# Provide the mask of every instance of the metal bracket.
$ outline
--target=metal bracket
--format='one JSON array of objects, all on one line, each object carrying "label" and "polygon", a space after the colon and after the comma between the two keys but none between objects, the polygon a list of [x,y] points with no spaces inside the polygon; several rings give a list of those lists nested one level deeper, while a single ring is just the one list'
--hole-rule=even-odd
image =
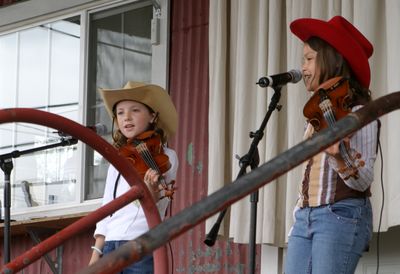
[{"label": "metal bracket", "polygon": [[160,43],[160,19],[158,18],[153,18],[151,21],[151,44],[154,45],[159,45]]},{"label": "metal bracket", "polygon": [[158,0],[152,0],[153,5],[154,9],[155,10],[153,19],[151,21],[151,44],[154,45],[159,45],[160,43],[160,26],[161,10],[161,6]]},{"label": "metal bracket", "polygon": [[156,10],[161,10],[161,6],[159,2],[157,1],[159,0],[152,0],[153,5]]},{"label": "metal bracket", "polygon": [[[62,261],[63,245],[61,245],[56,248],[56,257],[54,261],[50,256],[49,253],[42,255],[49,266],[53,274],[62,274]],[[54,229],[49,229],[34,227],[27,227],[27,231],[31,238],[35,243],[35,244],[39,244],[41,241],[39,237],[39,232],[45,233],[54,233]]]}]

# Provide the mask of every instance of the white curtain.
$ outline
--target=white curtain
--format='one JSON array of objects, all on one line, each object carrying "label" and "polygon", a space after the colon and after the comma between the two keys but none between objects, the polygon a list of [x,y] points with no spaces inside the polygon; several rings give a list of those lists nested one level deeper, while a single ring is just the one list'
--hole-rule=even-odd
[{"label": "white curtain", "polygon": [[[248,152],[251,141],[249,133],[258,129],[265,115],[271,98],[274,92],[271,88],[260,88],[255,84],[261,76],[270,75],[301,67],[302,49],[302,42],[289,31],[289,22],[302,17],[312,17],[326,20],[336,15],[342,15],[355,25],[374,44],[374,53],[370,61],[372,72],[371,88],[374,99],[392,92],[400,90],[400,33],[397,28],[400,24],[400,1],[394,0],[379,1],[373,0],[338,0],[334,1],[322,0],[247,0],[210,0],[209,41],[210,83],[209,128],[209,169],[208,188],[210,194],[236,178],[240,168],[235,155],[243,156]],[[395,111],[381,118],[382,123],[381,138],[383,154],[383,170],[379,158],[375,167],[375,180],[372,187],[375,231],[378,227],[382,197],[380,173],[382,169],[385,194],[385,206],[383,214],[381,231],[400,224],[400,180],[396,171],[400,158],[400,111]],[[259,190],[259,196],[257,222],[257,243],[263,243],[283,246],[287,240],[286,236],[292,224],[292,211],[297,198],[299,180],[301,179],[301,168],[297,167],[283,176]],[[289,84],[282,89],[281,111],[274,111],[268,123],[265,134],[258,147],[261,164],[301,142],[305,121],[302,114],[303,107],[309,96],[301,82],[296,84]],[[248,196],[232,206],[219,233],[233,238],[235,242],[247,243],[249,235],[250,202]],[[207,232],[215,221],[215,216],[207,220]]]}]

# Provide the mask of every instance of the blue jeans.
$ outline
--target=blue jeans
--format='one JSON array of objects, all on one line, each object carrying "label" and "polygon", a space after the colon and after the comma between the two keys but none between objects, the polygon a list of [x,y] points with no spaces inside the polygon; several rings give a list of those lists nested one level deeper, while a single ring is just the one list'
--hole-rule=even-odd
[{"label": "blue jeans", "polygon": [[[139,261],[123,269],[119,274],[152,274],[154,273],[153,262],[153,256],[145,256]],[[115,250],[119,248],[119,247],[127,242],[128,241],[106,241],[104,246],[103,249],[103,253],[104,255],[110,253]]]},{"label": "blue jeans", "polygon": [[353,274],[363,251],[368,248],[368,244],[372,236],[372,211],[370,202],[368,198],[349,198],[337,202],[333,204],[312,208],[308,207],[300,209],[295,213],[295,222],[291,232],[289,238],[286,262],[286,274],[301,274],[305,273],[320,274]]}]

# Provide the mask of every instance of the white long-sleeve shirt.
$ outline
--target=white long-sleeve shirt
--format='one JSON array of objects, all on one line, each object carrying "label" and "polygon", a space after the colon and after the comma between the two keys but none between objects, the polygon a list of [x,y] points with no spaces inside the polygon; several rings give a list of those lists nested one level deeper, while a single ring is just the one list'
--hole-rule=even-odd
[{"label": "white long-sleeve shirt", "polygon": [[[104,235],[106,241],[133,240],[149,230],[144,213],[139,201],[135,200],[129,204],[97,223],[94,235]],[[114,166],[110,165],[108,171],[102,204],[105,205],[114,199],[113,194],[116,180],[119,173]],[[164,175],[166,182],[170,182],[175,179],[178,167],[178,159],[175,151],[165,147],[164,152],[169,158],[171,164],[171,168]],[[121,176],[118,183],[116,193],[116,197],[120,196],[129,190],[130,186],[125,179]],[[163,217],[169,202],[166,198],[161,200],[156,204],[160,213],[161,217]]]}]

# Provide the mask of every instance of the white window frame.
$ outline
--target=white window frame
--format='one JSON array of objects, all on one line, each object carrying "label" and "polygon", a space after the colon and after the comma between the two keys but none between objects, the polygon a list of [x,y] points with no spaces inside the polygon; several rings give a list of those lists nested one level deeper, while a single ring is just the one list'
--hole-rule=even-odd
[{"label": "white window frame", "polygon": [[[14,32],[38,26],[42,24],[53,22],[75,16],[81,16],[80,61],[79,98],[85,109],[80,109],[78,122],[82,124],[86,119],[86,110],[88,50],[88,38],[90,14],[119,6],[137,2],[141,2],[141,0],[122,1],[112,1],[106,0],[100,1],[78,0],[73,1],[53,0],[30,0],[5,7],[0,10],[0,35]],[[159,31],[159,44],[153,44],[152,71],[152,82],[166,88],[168,87],[169,41],[169,16],[170,0],[148,0],[147,2],[152,3],[154,8],[154,14],[153,18],[157,18],[159,22],[155,24],[158,28],[153,31]],[[83,181],[84,175],[84,171],[82,167],[76,172],[80,173],[77,184],[81,187],[77,188],[75,201],[70,203],[49,205],[34,207],[19,210],[11,209],[11,217],[16,220],[23,220],[35,218],[42,218],[84,213],[92,211],[98,208],[101,204],[101,199],[97,199],[84,201],[84,185]],[[78,152],[80,155],[80,167],[85,166],[83,162],[85,158],[83,146],[82,142],[78,142]]]}]

